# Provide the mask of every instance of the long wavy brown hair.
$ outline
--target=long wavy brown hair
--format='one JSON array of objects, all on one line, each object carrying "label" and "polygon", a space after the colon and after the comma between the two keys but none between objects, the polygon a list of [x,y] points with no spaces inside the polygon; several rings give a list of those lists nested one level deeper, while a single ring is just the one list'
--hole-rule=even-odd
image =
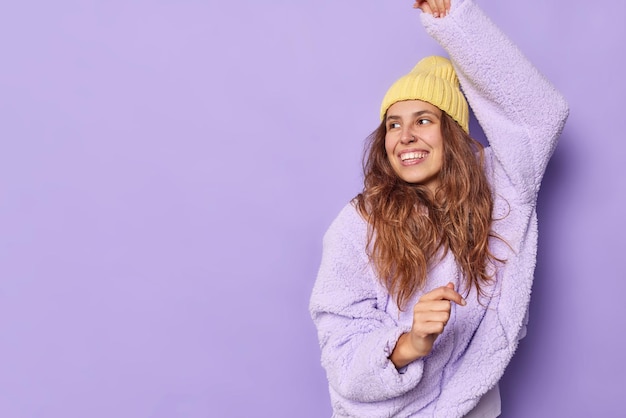
[{"label": "long wavy brown hair", "polygon": [[385,149],[386,126],[384,122],[368,137],[363,161],[364,177],[364,190],[355,198],[358,210],[368,222],[368,254],[381,280],[402,310],[414,293],[424,287],[429,267],[441,257],[451,250],[465,277],[462,286],[467,295],[472,287],[476,288],[479,295],[483,295],[483,286],[490,281],[489,264],[497,260],[489,250],[488,242],[494,235],[491,230],[493,202],[491,190],[483,169],[484,161],[483,145],[471,138],[447,113],[442,112],[441,129],[443,140],[443,164],[439,175],[440,185],[434,196],[425,185],[406,183],[394,171],[388,159]]}]

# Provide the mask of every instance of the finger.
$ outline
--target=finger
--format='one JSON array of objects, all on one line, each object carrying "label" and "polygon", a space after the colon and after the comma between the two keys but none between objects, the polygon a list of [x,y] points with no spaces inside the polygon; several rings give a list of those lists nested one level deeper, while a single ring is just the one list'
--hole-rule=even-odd
[{"label": "finger", "polygon": [[446,324],[442,322],[438,321],[433,321],[431,322],[422,323],[414,327],[411,332],[416,336],[420,338],[424,338],[430,335],[438,335],[444,332]]},{"label": "finger", "polygon": [[449,288],[450,288],[454,290],[454,283],[450,282],[445,286]]},{"label": "finger", "polygon": [[437,4],[437,0],[426,0],[429,8],[431,12],[430,14],[434,17],[437,18],[439,17],[439,8]]},{"label": "finger", "polygon": [[460,295],[454,288],[449,286],[454,284],[449,283],[445,286],[438,287],[424,294],[420,299],[425,301],[428,300],[441,300],[443,299],[448,300],[452,300],[456,299],[457,294],[459,297]]},{"label": "finger", "polygon": [[413,8],[419,9],[423,12],[431,15],[434,13],[429,5],[427,0],[419,0],[414,3]]},{"label": "finger", "polygon": [[414,315],[419,313],[438,312],[451,312],[451,302],[447,300],[434,300],[432,301],[421,301],[414,305],[413,311]]},{"label": "finger", "polygon": [[423,295],[420,299],[420,301],[446,300],[452,301],[462,306],[466,305],[465,299],[457,292],[452,288],[445,286],[435,289]]},{"label": "finger", "polygon": [[[432,312],[427,315],[415,317],[412,324],[412,330],[415,334],[415,335],[424,337],[429,334],[438,334],[442,332],[449,322],[450,316],[449,312]],[[429,317],[429,321],[425,319]]]},{"label": "finger", "polygon": [[444,0],[432,0],[432,3],[429,3],[433,12],[433,16],[437,18],[438,17],[443,17],[445,14],[446,9],[445,6]]},{"label": "finger", "polygon": [[426,324],[435,322],[444,324],[447,324],[450,318],[450,311],[431,311],[429,312],[416,312],[413,318],[413,327],[418,328]]},{"label": "finger", "polygon": [[444,0],[444,4],[445,10],[444,16],[449,14],[451,6],[451,4],[450,0]]}]

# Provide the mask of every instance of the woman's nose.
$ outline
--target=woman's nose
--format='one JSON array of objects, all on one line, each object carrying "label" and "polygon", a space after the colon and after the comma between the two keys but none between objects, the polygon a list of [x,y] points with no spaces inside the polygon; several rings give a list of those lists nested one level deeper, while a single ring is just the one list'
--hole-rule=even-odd
[{"label": "woman's nose", "polygon": [[414,135],[409,132],[407,132],[403,134],[401,140],[403,144],[408,144],[416,141],[416,139]]}]

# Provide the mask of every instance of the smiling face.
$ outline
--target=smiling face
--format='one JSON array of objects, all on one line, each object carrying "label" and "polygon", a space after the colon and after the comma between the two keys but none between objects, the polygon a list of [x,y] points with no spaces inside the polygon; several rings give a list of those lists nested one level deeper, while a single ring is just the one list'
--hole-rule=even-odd
[{"label": "smiling face", "polygon": [[442,111],[429,103],[418,100],[408,100],[394,103],[387,111],[385,121],[386,125],[385,148],[389,162],[398,177],[407,182],[427,186],[433,194],[439,185],[439,176],[443,163],[443,140],[441,132],[441,123]]}]

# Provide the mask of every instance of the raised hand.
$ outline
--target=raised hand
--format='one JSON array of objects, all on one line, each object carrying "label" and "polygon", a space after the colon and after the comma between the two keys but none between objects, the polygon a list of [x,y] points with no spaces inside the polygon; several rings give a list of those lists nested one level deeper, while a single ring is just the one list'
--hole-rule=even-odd
[{"label": "raised hand", "polygon": [[413,8],[417,8],[421,9],[425,13],[430,14],[436,18],[441,17],[445,17],[448,13],[450,9],[450,0],[418,0],[413,4]]}]

